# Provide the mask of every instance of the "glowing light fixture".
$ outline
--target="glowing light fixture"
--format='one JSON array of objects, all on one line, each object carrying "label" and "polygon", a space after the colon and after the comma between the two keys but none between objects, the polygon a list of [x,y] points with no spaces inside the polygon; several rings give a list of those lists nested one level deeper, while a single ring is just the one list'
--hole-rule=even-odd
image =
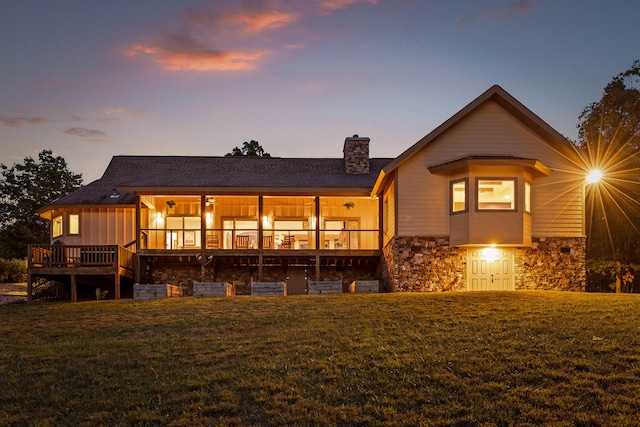
[{"label": "glowing light fixture", "polygon": [[603,177],[603,173],[599,170],[597,169],[593,169],[595,170],[590,171],[588,175],[587,176],[587,183],[590,184],[599,182]]},{"label": "glowing light fixture", "polygon": [[163,223],[163,217],[161,212],[157,212],[156,217],[157,224],[158,223]]},{"label": "glowing light fixture", "polygon": [[492,246],[488,248],[484,248],[481,253],[481,256],[482,260],[489,262],[493,262],[497,261],[499,257],[499,253],[498,249],[495,248],[495,245],[492,245]]}]

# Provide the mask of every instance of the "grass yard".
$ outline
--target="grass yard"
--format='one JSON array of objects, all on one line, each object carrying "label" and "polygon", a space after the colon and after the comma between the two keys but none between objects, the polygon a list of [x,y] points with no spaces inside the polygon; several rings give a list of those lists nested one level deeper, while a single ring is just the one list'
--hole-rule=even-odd
[{"label": "grass yard", "polygon": [[34,305],[0,305],[0,425],[176,425],[333,425],[392,426],[439,425],[443,426],[502,425],[640,425],[640,295],[629,295],[541,292],[398,294],[285,297],[237,297],[206,299],[187,298],[157,301],[106,301]]}]

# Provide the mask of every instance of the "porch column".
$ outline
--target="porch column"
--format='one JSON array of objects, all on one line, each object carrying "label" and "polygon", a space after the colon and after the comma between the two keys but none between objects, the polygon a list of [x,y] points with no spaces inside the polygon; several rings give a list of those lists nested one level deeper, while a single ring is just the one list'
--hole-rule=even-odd
[{"label": "porch column", "polygon": [[139,253],[140,249],[147,249],[145,248],[141,248],[141,241],[140,237],[141,233],[140,231],[141,217],[141,200],[140,195],[136,195],[136,253],[134,256],[136,257],[136,261],[134,264],[135,279],[135,283],[140,283],[140,276],[141,278],[140,267],[141,263],[139,262],[139,258],[137,254]]},{"label": "porch column", "polygon": [[[200,205],[201,215],[201,239],[200,246],[203,254],[206,253],[207,232],[206,215],[206,195],[201,195]],[[204,276],[204,269],[203,274]]]},{"label": "porch column", "polygon": [[315,216],[316,220],[315,233],[316,246],[316,250],[320,250],[324,247],[324,243],[320,241],[320,197],[316,195],[315,200]]},{"label": "porch column", "polygon": [[258,274],[258,281],[263,281],[263,257],[262,252],[264,249],[264,243],[263,239],[264,233],[263,214],[264,216],[263,200],[263,196],[258,196],[258,247],[260,251],[259,255],[258,264],[259,269]]},{"label": "porch column", "polygon": [[316,262],[315,271],[316,274],[315,279],[316,281],[320,281],[320,255],[316,255],[315,264]]}]

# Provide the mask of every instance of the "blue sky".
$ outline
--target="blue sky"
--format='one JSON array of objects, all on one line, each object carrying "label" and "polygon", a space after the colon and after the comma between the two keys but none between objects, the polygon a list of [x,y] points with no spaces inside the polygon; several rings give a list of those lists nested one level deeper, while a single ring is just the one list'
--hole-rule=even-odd
[{"label": "blue sky", "polygon": [[212,1],[162,0],[3,0],[0,5],[0,163],[11,165],[48,148],[66,159],[72,172],[82,173],[86,183],[99,178],[113,155],[222,155],[252,139],[259,141],[267,152],[280,157],[341,157],[344,138],[354,134],[370,137],[372,157],[395,157],[490,87],[497,83],[561,133],[574,140],[579,113],[590,103],[598,100],[611,77],[629,68],[635,59],[640,59],[640,3],[632,1],[484,0],[297,0]]}]

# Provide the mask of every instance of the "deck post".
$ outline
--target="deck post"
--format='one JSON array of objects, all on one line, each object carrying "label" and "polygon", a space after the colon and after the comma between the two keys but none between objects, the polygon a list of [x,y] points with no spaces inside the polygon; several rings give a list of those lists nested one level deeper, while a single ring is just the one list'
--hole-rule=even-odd
[{"label": "deck post", "polygon": [[315,264],[315,281],[320,281],[320,255],[316,255]]},{"label": "deck post", "polygon": [[120,289],[121,283],[119,271],[117,271],[115,277],[115,292],[114,299],[119,300],[120,298]]},{"label": "deck post", "polygon": [[33,291],[32,276],[31,271],[33,262],[32,257],[32,246],[28,244],[28,251],[27,256],[28,264],[27,268],[28,273],[27,278],[27,302],[30,303],[32,302],[32,289]]},{"label": "deck post", "polygon": [[70,275],[71,281],[70,279],[71,285],[71,296],[72,302],[77,302],[78,298],[77,291],[76,274],[72,274]]}]

